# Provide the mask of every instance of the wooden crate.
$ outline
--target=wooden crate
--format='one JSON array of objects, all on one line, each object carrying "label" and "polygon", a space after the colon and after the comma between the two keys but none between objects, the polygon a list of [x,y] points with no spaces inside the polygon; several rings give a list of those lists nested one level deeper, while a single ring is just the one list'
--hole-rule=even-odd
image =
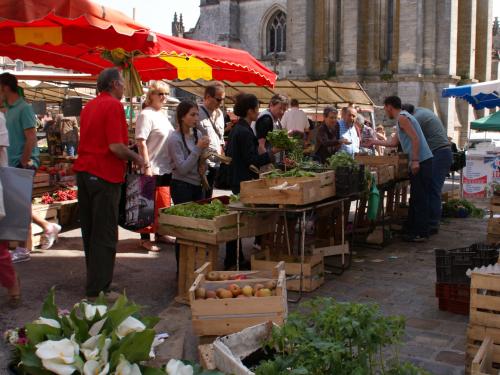
[{"label": "wooden crate", "polygon": [[78,222],[78,200],[67,201],[59,202],[59,212],[58,217],[59,223],[63,226],[68,226],[73,225]]},{"label": "wooden crate", "polygon": [[212,270],[211,265],[216,265],[218,260],[218,245],[213,245],[195,242],[179,239],[178,242],[180,247],[179,256],[178,287],[178,293],[176,298],[175,298],[178,303],[189,304],[189,298],[188,293],[193,283],[198,275],[196,271],[208,262],[207,272]]},{"label": "wooden crate", "polygon": [[500,235],[500,218],[490,218],[488,222],[487,231],[488,234]]},{"label": "wooden crate", "polygon": [[376,184],[379,185],[385,184],[395,179],[395,165],[385,164],[383,165],[371,166],[371,170],[375,177]]},{"label": "wooden crate", "polygon": [[48,173],[38,172],[37,172],[34,177],[33,182],[33,187],[36,188],[41,188],[50,186],[50,176]]},{"label": "wooden crate", "polygon": [[250,213],[242,213],[240,217],[240,238],[252,237],[259,236],[274,232],[279,218],[279,214],[273,213],[260,213],[256,214]]},{"label": "wooden crate", "polygon": [[388,155],[380,156],[367,155],[359,154],[355,154],[355,160],[362,164],[366,166],[393,165],[395,168],[395,179],[403,179],[408,178],[409,172],[409,159],[407,154]]},{"label": "wooden crate", "polygon": [[498,214],[500,214],[500,196],[494,195],[491,197],[489,209],[490,209],[490,218],[493,218],[493,215]]},{"label": "wooden crate", "polygon": [[[316,174],[314,177],[293,177],[263,178],[256,180],[242,182],[241,185],[240,199],[243,204],[266,204],[289,205],[305,205],[316,202],[335,196],[335,171],[329,171]],[[278,189],[278,187],[283,186],[286,182],[287,186]]]},{"label": "wooden crate", "polygon": [[[285,261],[285,269],[287,277],[287,289],[293,291],[300,291],[300,258],[286,255],[271,255],[269,250],[265,250],[251,256],[251,270],[271,270],[281,261]],[[306,255],[303,267],[303,283],[302,290],[306,292],[310,292],[315,290],[324,284],[324,267],[323,254]]]},{"label": "wooden crate", "polygon": [[194,333],[199,336],[221,336],[237,332],[254,325],[270,321],[282,325],[288,314],[285,270],[281,270],[278,276],[273,278],[277,282],[276,295],[268,297],[256,297],[221,299],[195,299],[195,290],[201,287],[211,290],[236,284],[242,287],[247,284],[264,283],[272,279],[260,278],[250,280],[213,281],[207,281],[202,273],[198,276],[189,291],[193,329]]},{"label": "wooden crate", "polygon": [[215,245],[237,239],[237,215],[234,211],[224,215],[218,216],[210,220],[197,218],[170,215],[160,212],[159,221],[159,233],[162,235],[169,235],[178,238],[203,243]]},{"label": "wooden crate", "polygon": [[[483,345],[491,346],[491,353],[488,359],[489,364],[496,364],[496,366],[500,365],[500,329],[487,327],[473,324],[469,324],[467,331],[466,367],[466,374],[472,374],[476,375],[478,370],[484,361],[484,352],[480,352],[481,347],[485,347]],[[491,344],[487,343],[487,339],[491,339]]]},{"label": "wooden crate", "polygon": [[493,339],[488,336],[484,340],[472,361],[471,370],[471,375],[494,375],[498,374],[498,369],[494,370],[493,367],[493,352],[494,348]]},{"label": "wooden crate", "polygon": [[487,327],[500,329],[500,275],[486,274],[473,272],[471,279],[470,308],[470,324],[473,324]]}]

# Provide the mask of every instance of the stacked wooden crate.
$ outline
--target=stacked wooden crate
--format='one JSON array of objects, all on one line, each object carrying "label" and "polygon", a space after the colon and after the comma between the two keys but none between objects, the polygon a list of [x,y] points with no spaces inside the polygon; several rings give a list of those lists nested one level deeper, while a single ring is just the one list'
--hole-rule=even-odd
[{"label": "stacked wooden crate", "polygon": [[[484,345],[490,345],[489,365],[493,364],[496,366],[500,365],[500,275],[494,274],[473,273],[471,278],[470,301],[470,315],[469,324],[467,332],[467,344],[466,373],[470,375],[472,368],[472,363],[480,348],[489,336],[492,342]],[[477,365],[476,370],[477,375]]]},{"label": "stacked wooden crate", "polygon": [[306,205],[324,200],[332,197],[336,195],[335,184],[335,171],[328,171],[326,172],[318,173],[314,176],[308,177],[268,177],[264,176],[257,180],[242,182],[241,185],[240,199],[242,203],[248,204],[287,205]]},{"label": "stacked wooden crate", "polygon": [[409,168],[409,162],[408,155],[400,153],[401,154],[393,155],[376,156],[359,154],[355,155],[355,160],[362,164],[366,166],[375,167],[386,165],[390,165],[394,166],[394,177],[399,180],[408,178]]}]

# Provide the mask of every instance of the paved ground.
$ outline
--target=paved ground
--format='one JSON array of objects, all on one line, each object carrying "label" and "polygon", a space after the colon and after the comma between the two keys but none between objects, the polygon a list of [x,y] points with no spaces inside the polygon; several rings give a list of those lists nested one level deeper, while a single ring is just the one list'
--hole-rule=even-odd
[{"label": "paved ground", "polygon": [[[396,241],[391,245],[382,250],[356,249],[352,268],[341,276],[330,276],[324,286],[305,298],[318,295],[334,297],[342,301],[377,302],[387,314],[402,314],[407,317],[406,341],[401,353],[405,356],[436,374],[447,374],[454,375],[463,373],[465,342],[466,317],[438,311],[434,292],[435,273],[433,249],[437,247],[454,248],[485,239],[486,220],[456,219],[442,226],[441,233],[426,244],[410,245]],[[115,273],[115,283],[118,288],[125,289],[132,299],[145,306],[149,314],[161,314],[165,321],[162,328],[174,334],[166,350],[187,357],[195,357],[196,340],[189,331],[189,308],[171,304],[176,287],[175,280],[175,260],[172,246],[166,246],[160,257],[151,257],[137,248],[137,234],[121,231],[119,249]],[[37,318],[42,300],[51,286],[57,285],[57,300],[61,307],[70,307],[83,296],[85,270],[79,230],[65,233],[54,249],[34,255],[31,261],[17,265],[23,288],[23,304],[16,310],[11,310],[3,303],[5,292],[0,289],[0,330],[18,326],[27,321]],[[4,373],[2,366],[6,363],[8,351],[3,343],[0,347],[0,374]]]}]

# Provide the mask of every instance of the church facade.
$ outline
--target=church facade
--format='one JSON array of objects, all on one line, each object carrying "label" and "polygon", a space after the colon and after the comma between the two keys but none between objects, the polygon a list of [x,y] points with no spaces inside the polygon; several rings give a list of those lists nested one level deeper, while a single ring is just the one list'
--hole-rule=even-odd
[{"label": "church facade", "polygon": [[[385,96],[397,94],[406,102],[432,109],[441,117],[449,135],[462,145],[467,137],[469,123],[475,116],[470,106],[463,101],[441,98],[441,88],[457,85],[495,79],[497,72],[492,72],[493,21],[492,8],[493,0],[239,0],[200,0],[200,17],[195,27],[186,32],[181,21],[176,18],[172,24],[172,34],[246,50],[278,73],[280,78],[299,79],[323,79],[360,82],[377,105],[381,105]],[[381,123],[384,117],[379,110],[378,119]]]}]

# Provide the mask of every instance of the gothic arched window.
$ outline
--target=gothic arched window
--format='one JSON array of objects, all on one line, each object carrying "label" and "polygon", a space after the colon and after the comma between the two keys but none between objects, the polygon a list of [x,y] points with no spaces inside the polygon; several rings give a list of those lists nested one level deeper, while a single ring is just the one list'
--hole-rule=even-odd
[{"label": "gothic arched window", "polygon": [[268,23],[267,28],[267,54],[282,53],[286,53],[286,14],[282,11],[277,11],[271,18]]}]

